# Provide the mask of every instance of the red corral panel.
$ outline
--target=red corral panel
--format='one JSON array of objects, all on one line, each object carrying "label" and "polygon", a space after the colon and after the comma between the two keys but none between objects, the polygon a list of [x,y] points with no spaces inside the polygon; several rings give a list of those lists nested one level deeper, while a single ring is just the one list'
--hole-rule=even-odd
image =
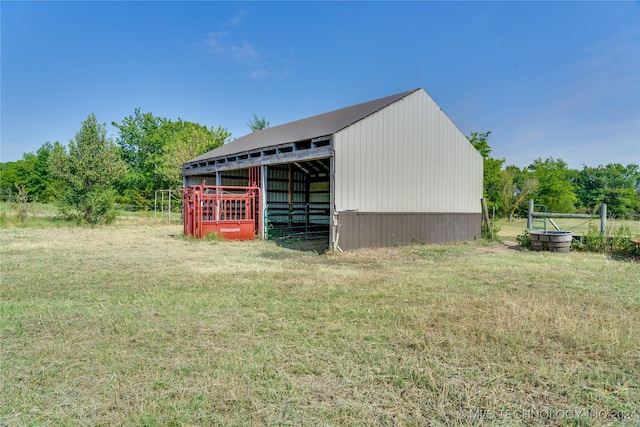
[{"label": "red corral panel", "polygon": [[260,202],[260,189],[256,186],[246,187],[224,186],[207,186],[204,182],[200,185],[188,186],[183,189],[183,214],[184,234],[193,236],[197,238],[201,238],[210,233],[217,233],[218,236],[229,239],[245,240],[254,239],[261,224],[259,210]]}]

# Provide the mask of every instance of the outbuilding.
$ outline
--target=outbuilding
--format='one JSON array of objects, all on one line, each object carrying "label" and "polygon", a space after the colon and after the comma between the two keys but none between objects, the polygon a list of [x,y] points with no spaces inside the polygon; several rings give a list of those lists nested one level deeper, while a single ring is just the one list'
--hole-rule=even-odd
[{"label": "outbuilding", "polygon": [[298,239],[324,239],[329,246],[337,250],[402,245],[414,243],[438,243],[472,240],[481,233],[481,203],[483,184],[483,159],[465,136],[424,90],[420,88],[254,132],[186,162],[183,166],[184,185],[200,184],[205,180],[207,185],[234,186],[259,185],[262,195],[258,213],[263,220],[258,234],[262,237],[288,236]]}]

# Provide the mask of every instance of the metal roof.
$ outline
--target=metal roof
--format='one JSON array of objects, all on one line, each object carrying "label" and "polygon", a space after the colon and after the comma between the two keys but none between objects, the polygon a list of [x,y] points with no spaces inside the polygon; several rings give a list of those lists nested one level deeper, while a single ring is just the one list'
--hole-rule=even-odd
[{"label": "metal roof", "polygon": [[234,154],[293,142],[309,140],[329,136],[357,122],[420,89],[421,88],[385,97],[340,109],[299,120],[253,132],[197,157],[185,163],[191,163]]}]

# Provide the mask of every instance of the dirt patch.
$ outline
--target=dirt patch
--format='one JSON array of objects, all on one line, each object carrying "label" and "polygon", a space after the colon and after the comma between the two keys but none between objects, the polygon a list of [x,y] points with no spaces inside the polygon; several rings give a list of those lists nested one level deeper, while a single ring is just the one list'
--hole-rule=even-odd
[{"label": "dirt patch", "polygon": [[505,240],[501,243],[498,243],[494,245],[488,246],[479,247],[477,250],[478,253],[505,253],[511,251],[521,251],[522,249],[518,243],[514,241]]}]

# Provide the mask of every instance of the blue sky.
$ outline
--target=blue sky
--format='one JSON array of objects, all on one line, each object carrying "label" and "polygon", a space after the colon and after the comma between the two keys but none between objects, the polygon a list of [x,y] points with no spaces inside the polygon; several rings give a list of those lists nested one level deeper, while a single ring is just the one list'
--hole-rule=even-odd
[{"label": "blue sky", "polygon": [[610,163],[640,164],[640,2],[12,2],[1,1],[1,162],[17,160],[26,152],[35,152],[45,141],[68,143],[88,115],[94,112],[114,139],[118,134],[110,122],[120,122],[137,108],[161,117],[226,127],[236,138],[246,134],[253,113],[266,117],[272,126],[419,87],[425,89],[464,133],[491,131],[492,157],[505,158],[507,163],[525,167],[539,157],[561,158],[574,168]]}]

